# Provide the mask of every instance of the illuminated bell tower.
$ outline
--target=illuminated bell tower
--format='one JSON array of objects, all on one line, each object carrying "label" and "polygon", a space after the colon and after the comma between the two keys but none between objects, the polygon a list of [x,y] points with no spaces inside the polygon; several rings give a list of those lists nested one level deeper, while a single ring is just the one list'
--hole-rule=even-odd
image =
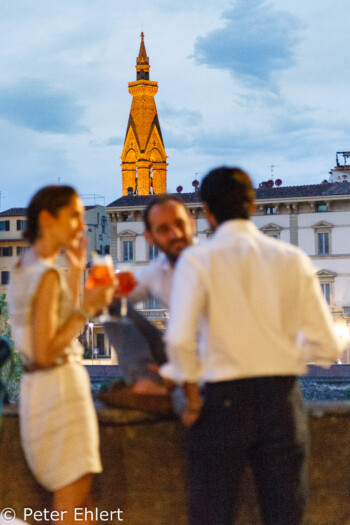
[{"label": "illuminated bell tower", "polygon": [[154,97],[158,90],[158,83],[149,79],[149,59],[146,54],[143,32],[141,35],[141,41],[139,54],[137,58],[136,73],[136,81],[128,84],[129,92],[133,98],[130,113],[121,159],[122,177],[122,196],[130,194],[146,195],[166,192],[167,188],[166,180],[167,156],[165,151]]}]

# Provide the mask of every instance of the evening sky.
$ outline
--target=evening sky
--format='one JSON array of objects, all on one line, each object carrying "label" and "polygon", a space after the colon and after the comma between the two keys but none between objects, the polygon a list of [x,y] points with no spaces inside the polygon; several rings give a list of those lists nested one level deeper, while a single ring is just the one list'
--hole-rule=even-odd
[{"label": "evening sky", "polygon": [[[335,164],[335,151],[350,150],[350,115],[347,102],[350,82],[349,45],[350,10],[348,0],[270,0],[178,0],[174,2],[158,0],[0,0],[0,174],[1,210],[26,205],[32,193],[42,185],[57,182],[73,184],[83,195],[98,194],[94,202],[108,204],[121,195],[120,159],[131,102],[127,84],[136,79],[135,65],[140,43],[140,32],[144,31],[146,49],[151,64],[150,79],[158,81],[159,91],[155,98],[168,159],[168,190],[173,191],[181,184],[185,191],[192,191],[192,181],[203,176],[212,167],[225,164],[239,165],[249,171],[256,184],[271,177],[283,179],[283,185],[313,184],[329,178],[328,172]],[[85,202],[92,205],[93,199],[86,198]]]}]

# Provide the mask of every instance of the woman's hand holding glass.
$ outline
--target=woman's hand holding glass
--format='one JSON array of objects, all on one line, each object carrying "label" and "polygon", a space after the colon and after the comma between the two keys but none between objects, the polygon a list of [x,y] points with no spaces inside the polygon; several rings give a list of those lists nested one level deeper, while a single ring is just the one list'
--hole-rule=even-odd
[{"label": "woman's hand holding glass", "polygon": [[118,281],[115,276],[111,257],[107,255],[105,257],[94,255],[92,265],[86,285],[83,307],[90,314],[91,309],[92,307],[94,311],[92,315],[94,315],[102,309],[101,323],[110,319],[107,307],[112,301]]},{"label": "woman's hand holding glass", "polygon": [[113,298],[115,290],[116,284],[110,284],[106,285],[97,285],[92,288],[85,290],[84,298],[83,300],[82,309],[87,312],[89,316],[93,317],[97,314],[102,311],[112,303]]}]

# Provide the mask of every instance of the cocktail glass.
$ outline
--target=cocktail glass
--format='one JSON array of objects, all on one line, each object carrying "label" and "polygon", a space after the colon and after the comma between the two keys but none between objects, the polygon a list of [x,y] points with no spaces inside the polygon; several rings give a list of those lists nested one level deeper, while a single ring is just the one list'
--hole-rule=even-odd
[{"label": "cocktail glass", "polygon": [[119,281],[120,292],[121,296],[121,306],[120,313],[121,317],[126,317],[128,310],[127,296],[133,289],[137,283],[134,277],[131,263],[122,263],[118,265],[116,274]]},{"label": "cocktail glass", "polygon": [[[92,263],[89,273],[88,279],[86,283],[86,289],[90,289],[95,286],[108,285],[112,285],[114,282],[114,274],[113,261],[111,255],[100,256],[97,254],[93,254]],[[104,307],[101,314],[98,319],[101,322],[105,322],[111,319],[107,307]]]}]

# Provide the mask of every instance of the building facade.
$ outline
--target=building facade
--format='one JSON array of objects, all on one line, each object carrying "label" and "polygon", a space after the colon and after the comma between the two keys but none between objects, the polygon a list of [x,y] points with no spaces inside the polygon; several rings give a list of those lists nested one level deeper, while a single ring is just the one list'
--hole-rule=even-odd
[{"label": "building facade", "polygon": [[88,262],[91,262],[91,255],[93,251],[101,255],[110,254],[110,239],[108,215],[107,215],[105,207],[100,205],[85,206],[85,221],[87,225],[87,233],[89,241]]},{"label": "building facade", "polygon": [[[300,247],[312,260],[317,269],[321,287],[335,321],[337,334],[346,344],[349,340],[350,312],[350,181],[330,183],[326,181],[322,184],[287,187],[261,187],[256,190],[257,208],[252,219],[257,228],[265,234]],[[111,238],[111,254],[116,267],[120,262],[134,261],[136,272],[157,255],[153,247],[149,246],[144,237],[143,212],[152,196],[122,196],[106,207],[109,218]],[[186,206],[195,219],[197,228],[197,235],[199,242],[206,240],[212,233],[205,218],[198,191],[181,194]],[[166,320],[166,313],[159,304],[145,301],[140,307],[148,317]],[[341,362],[350,363],[349,351],[345,351]]]},{"label": "building facade", "polygon": [[27,247],[27,243],[23,240],[22,235],[23,232],[26,228],[26,208],[12,208],[0,213],[0,294],[7,292],[7,286],[10,280],[11,269],[12,267]]},{"label": "building facade", "polygon": [[[0,213],[0,295],[7,294],[7,287],[10,281],[12,268],[28,246],[27,242],[23,240],[22,236],[23,232],[26,228],[26,208],[11,208]],[[96,205],[86,207],[85,217],[89,242],[88,255],[88,267],[91,261],[91,253],[95,252],[102,255],[109,253],[110,249],[110,239],[108,215],[104,206]],[[105,359],[114,364],[116,359],[112,357],[111,347],[107,338],[106,338],[100,325],[95,325],[91,322],[84,335],[86,344],[92,349],[95,349],[95,360],[91,362],[97,363],[97,357],[101,363]],[[64,257],[60,257],[58,263],[62,268],[66,269],[66,262]],[[87,275],[86,271],[81,284],[81,289],[83,289]],[[0,329],[1,327],[1,312],[0,314]]]}]

